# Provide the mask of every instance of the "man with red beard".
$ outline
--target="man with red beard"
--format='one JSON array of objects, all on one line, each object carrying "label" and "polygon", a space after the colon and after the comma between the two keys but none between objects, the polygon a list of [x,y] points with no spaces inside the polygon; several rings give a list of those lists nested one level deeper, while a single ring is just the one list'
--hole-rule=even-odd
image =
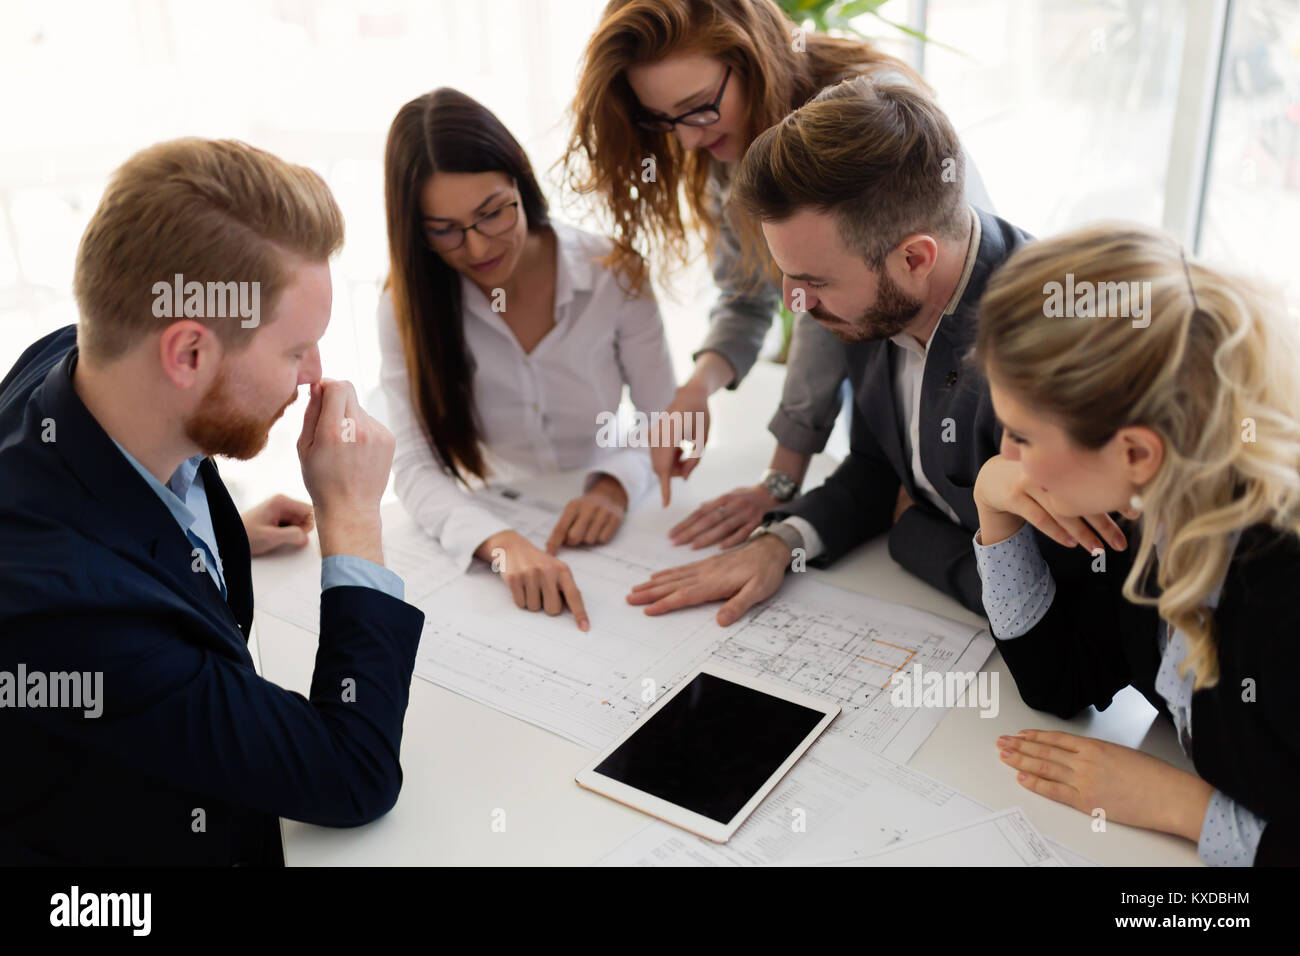
[{"label": "man with red beard", "polygon": [[[332,294],[328,261],[343,241],[342,216],[318,175],[237,142],[188,140],[158,144],[134,156],[115,173],[81,240],[74,279],[81,320],[32,344],[0,384],[0,762],[8,769],[0,793],[0,864],[281,864],[277,816],[337,827],[365,824],[391,809],[401,787],[400,738],[423,614],[403,601],[403,581],[383,565],[379,503],[392,463],[393,437],[359,407],[351,384],[322,379],[317,343],[328,325]],[[249,556],[285,543],[303,543],[314,520],[322,553],[321,635],[309,700],[258,677],[247,648],[253,605]],[[311,391],[297,450],[313,508],[278,497],[240,518],[210,456],[253,457],[303,384]],[[213,289],[240,291],[229,299],[256,306],[250,314],[211,309]],[[171,281],[185,291],[184,302],[160,302]],[[81,700],[51,692],[75,683]]]}]

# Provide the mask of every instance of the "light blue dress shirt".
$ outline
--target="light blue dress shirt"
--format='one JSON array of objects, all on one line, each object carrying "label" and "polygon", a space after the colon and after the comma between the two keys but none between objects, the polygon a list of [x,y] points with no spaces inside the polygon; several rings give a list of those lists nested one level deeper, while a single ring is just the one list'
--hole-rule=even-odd
[{"label": "light blue dress shirt", "polygon": [[[118,443],[113,441],[126,459],[161,500],[190,540],[204,552],[204,565],[224,599],[226,592],[221,560],[202,476],[198,471],[204,456],[194,456],[181,463],[165,486],[161,483]],[[338,586],[357,586],[373,588],[400,600],[404,600],[404,583],[398,575],[386,567],[354,555],[331,555],[322,559],[321,591]]]},{"label": "light blue dress shirt", "polygon": [[[990,547],[979,543],[978,533],[973,543],[983,587],[983,599],[994,636],[1011,640],[1028,632],[1047,614],[1055,594],[1055,582],[1033,536],[1032,527],[1026,522],[1016,534]],[[1208,865],[1251,866],[1266,822],[1216,788],[1208,804],[1198,843],[1198,856]],[[1176,671],[1186,655],[1185,635],[1179,630],[1167,641],[1165,621],[1161,620],[1156,637],[1161,659],[1154,686],[1164,699],[1174,720],[1181,748],[1191,758],[1191,701],[1195,676],[1192,668],[1181,678]],[[1217,606],[1222,584],[1206,601],[1211,608]]]}]

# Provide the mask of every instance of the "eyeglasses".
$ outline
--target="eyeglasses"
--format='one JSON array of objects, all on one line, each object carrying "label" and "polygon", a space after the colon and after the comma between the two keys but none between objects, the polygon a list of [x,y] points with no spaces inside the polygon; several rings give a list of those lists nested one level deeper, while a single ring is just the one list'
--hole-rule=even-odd
[{"label": "eyeglasses", "polygon": [[728,66],[716,97],[711,104],[693,109],[672,118],[652,115],[649,111],[641,110],[635,118],[637,125],[648,130],[658,132],[672,132],[678,123],[696,127],[705,127],[717,123],[720,118],[719,108],[733,67]]},{"label": "eyeglasses", "polygon": [[502,235],[514,227],[518,220],[519,199],[505,204],[481,217],[470,225],[465,227],[427,228],[424,233],[426,243],[435,250],[447,252],[456,250],[464,244],[468,231],[473,230],[486,237],[491,238]]}]

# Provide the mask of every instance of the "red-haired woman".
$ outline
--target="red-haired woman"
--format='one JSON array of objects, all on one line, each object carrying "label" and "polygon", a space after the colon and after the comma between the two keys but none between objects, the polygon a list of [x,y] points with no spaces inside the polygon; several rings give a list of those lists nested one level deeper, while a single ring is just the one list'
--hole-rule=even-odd
[{"label": "red-haired woman", "polygon": [[[708,396],[722,387],[736,388],[754,363],[782,299],[757,223],[743,221],[725,206],[731,169],[755,137],[826,87],[850,75],[867,74],[886,81],[905,81],[929,91],[910,67],[863,41],[802,32],[771,0],[611,0],[587,48],[573,108],[574,130],[565,163],[569,185],[581,194],[596,194],[611,216],[616,234],[610,262],[632,289],[642,287],[649,275],[640,251],[652,252],[663,269],[684,266],[693,236],[703,237],[720,294],[709,314],[709,332],[694,356],[694,372],[678,390],[668,410],[682,414],[667,421],[693,421],[702,414],[707,439]],[[844,344],[805,314],[796,321],[780,408],[768,427],[779,444],[761,481],[707,502],[668,532],[676,543],[731,546],[745,539],[768,510],[795,496],[812,455],[825,447],[841,404],[841,384],[845,377]],[[700,459],[682,460],[674,439],[650,450],[666,504],[670,476],[688,476]],[[979,177],[968,158],[966,165],[966,196],[975,205],[992,210]]]}]

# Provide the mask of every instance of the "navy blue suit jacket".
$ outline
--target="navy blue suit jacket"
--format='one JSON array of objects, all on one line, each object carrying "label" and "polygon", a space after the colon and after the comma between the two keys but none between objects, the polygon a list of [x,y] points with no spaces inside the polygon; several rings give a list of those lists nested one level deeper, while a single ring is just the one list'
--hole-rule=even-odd
[{"label": "navy blue suit jacket", "polygon": [[0,385],[0,672],[102,672],[102,716],[89,719],[82,709],[0,707],[0,864],[281,864],[277,816],[328,826],[353,826],[374,820],[393,807],[401,787],[400,740],[423,613],[370,587],[335,587],[322,593],[320,641],[309,700],[258,677],[246,645],[253,614],[249,548],[242,521],[210,458],[201,467],[228,592],[225,600],[207,571],[195,571],[191,544],[161,500],[126,460],[77,396],[71,379],[77,358],[74,325],[45,336],[27,349]]}]

